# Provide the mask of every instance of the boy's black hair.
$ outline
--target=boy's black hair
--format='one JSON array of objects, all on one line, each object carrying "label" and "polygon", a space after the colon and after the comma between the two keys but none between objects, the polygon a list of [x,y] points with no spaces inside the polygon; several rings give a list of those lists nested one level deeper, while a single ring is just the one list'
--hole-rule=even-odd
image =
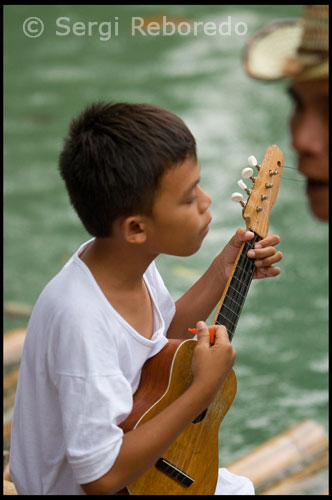
[{"label": "boy's black hair", "polygon": [[77,117],[72,120],[59,162],[60,173],[65,182],[71,202],[87,231],[94,237],[108,237],[112,235],[112,224],[117,218],[137,214],[151,214],[155,194],[163,174],[167,169],[177,165],[191,157],[196,157],[196,144],[194,138],[182,120],[172,113],[161,108],[146,104],[113,103],[97,102],[89,106]]}]

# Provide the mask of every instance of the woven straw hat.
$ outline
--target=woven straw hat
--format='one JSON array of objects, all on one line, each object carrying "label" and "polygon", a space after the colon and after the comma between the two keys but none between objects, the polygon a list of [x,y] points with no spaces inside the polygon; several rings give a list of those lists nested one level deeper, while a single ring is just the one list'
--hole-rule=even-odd
[{"label": "woven straw hat", "polygon": [[249,41],[245,48],[244,59],[244,68],[251,77],[263,80],[275,80],[283,78],[290,78],[298,80],[309,80],[323,78],[328,78],[329,70],[328,58],[329,52],[329,5],[306,5],[304,9],[303,19],[285,19],[274,21],[254,35]]}]

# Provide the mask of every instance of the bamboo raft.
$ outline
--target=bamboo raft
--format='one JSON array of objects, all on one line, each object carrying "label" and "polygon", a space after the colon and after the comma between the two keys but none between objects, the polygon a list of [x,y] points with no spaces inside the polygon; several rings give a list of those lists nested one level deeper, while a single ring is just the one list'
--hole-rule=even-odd
[{"label": "bamboo raft", "polygon": [[[226,466],[228,471],[251,478],[257,495],[328,495],[328,438],[323,427],[313,420],[305,420],[297,423],[283,432],[270,439],[247,454]],[[13,495],[17,494],[15,487],[11,480],[9,470],[9,454],[11,423],[11,410],[14,404],[20,361],[25,335],[25,329],[17,329],[6,334],[4,338],[4,411],[3,440],[4,446],[3,477],[3,489],[4,495]]]}]

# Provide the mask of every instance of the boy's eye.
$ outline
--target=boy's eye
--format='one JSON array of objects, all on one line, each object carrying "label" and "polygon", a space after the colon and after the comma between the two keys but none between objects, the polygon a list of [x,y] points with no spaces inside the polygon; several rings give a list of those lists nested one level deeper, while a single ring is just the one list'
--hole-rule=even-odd
[{"label": "boy's eye", "polygon": [[190,205],[191,204],[197,199],[197,195],[194,196],[188,200],[187,199],[186,204]]}]

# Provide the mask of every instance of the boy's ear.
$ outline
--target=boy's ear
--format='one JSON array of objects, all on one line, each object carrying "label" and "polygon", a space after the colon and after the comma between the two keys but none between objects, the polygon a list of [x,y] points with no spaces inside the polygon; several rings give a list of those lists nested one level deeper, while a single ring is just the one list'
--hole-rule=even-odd
[{"label": "boy's ear", "polygon": [[122,229],[123,235],[126,241],[130,243],[139,244],[145,243],[146,239],[146,227],[143,216],[130,216],[124,219],[122,223]]}]

